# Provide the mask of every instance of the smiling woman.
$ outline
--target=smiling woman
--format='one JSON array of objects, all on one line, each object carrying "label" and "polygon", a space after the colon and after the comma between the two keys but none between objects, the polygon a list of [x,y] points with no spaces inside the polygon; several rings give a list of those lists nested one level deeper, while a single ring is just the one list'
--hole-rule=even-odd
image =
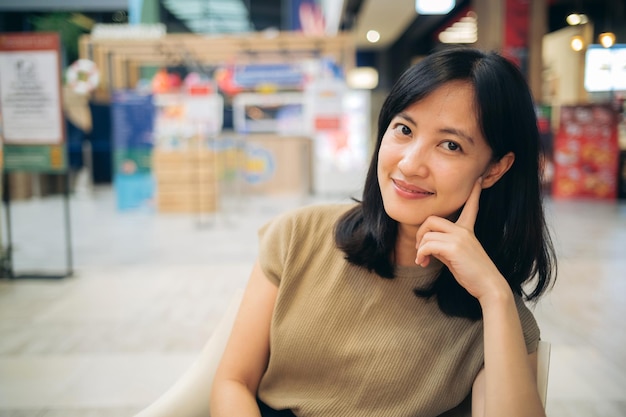
[{"label": "smiling woman", "polygon": [[408,70],[393,87],[380,112],[376,148],[368,171],[362,201],[351,205],[316,205],[285,213],[260,229],[260,250],[229,341],[216,374],[211,394],[211,416],[373,416],[388,415],[453,416],[544,416],[536,381],[539,328],[523,300],[522,284],[536,279],[527,300],[539,297],[553,278],[554,255],[544,222],[539,179],[539,140],[533,104],[526,83],[517,68],[500,56],[471,49],[452,49],[433,54]]},{"label": "smiling woman", "polygon": [[[401,232],[415,237],[418,228],[430,214],[450,219],[466,201],[476,181],[482,178],[484,188],[490,187],[507,171],[514,159],[513,154],[492,163],[492,152],[482,134],[474,104],[475,100],[473,89],[470,83],[462,81],[450,81],[422,100],[411,105],[392,120],[383,137],[379,151],[378,178],[385,210],[388,215],[400,224]],[[415,256],[409,256],[403,263],[396,253],[396,262],[401,264],[412,263]]]}]

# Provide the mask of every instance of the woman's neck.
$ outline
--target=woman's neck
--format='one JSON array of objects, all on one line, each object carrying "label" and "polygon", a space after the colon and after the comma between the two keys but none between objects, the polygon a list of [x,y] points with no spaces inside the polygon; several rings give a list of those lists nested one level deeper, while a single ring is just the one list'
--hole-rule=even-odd
[{"label": "woman's neck", "polygon": [[416,238],[417,228],[412,228],[403,227],[399,225],[398,234],[396,241],[394,253],[394,264],[402,266],[416,266],[415,260],[417,255],[416,242]]}]

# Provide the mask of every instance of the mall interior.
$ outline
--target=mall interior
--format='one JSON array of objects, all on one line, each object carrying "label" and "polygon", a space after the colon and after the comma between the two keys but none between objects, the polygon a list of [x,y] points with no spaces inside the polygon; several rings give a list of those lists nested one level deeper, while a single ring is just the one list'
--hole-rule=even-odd
[{"label": "mall interior", "polygon": [[0,209],[0,417],[132,417],[165,393],[197,358],[236,294],[245,286],[258,252],[257,229],[282,212],[310,204],[347,202],[360,198],[376,132],[378,112],[390,88],[403,71],[433,51],[460,45],[498,51],[519,66],[532,91],[543,148],[542,173],[545,209],[558,257],[559,273],[555,286],[531,308],[541,330],[541,338],[551,344],[546,410],[549,417],[626,417],[626,330],[624,325],[626,285],[626,8],[623,0],[111,0],[0,0],[0,124],[3,204]]}]

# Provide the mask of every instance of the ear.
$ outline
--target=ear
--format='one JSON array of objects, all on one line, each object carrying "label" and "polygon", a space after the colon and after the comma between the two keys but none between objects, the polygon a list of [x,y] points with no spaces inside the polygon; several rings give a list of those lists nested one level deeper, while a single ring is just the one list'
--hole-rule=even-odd
[{"label": "ear", "polygon": [[514,164],[515,156],[513,152],[509,152],[500,159],[500,160],[490,163],[483,177],[482,188],[489,188],[495,184],[510,168]]}]

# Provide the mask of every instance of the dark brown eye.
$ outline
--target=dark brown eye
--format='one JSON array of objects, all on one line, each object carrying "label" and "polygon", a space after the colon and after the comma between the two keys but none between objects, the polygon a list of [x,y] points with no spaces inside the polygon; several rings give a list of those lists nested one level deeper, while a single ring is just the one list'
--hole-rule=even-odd
[{"label": "dark brown eye", "polygon": [[456,151],[461,150],[461,148],[457,143],[450,141],[446,141],[443,145],[446,149],[452,151]]}]

